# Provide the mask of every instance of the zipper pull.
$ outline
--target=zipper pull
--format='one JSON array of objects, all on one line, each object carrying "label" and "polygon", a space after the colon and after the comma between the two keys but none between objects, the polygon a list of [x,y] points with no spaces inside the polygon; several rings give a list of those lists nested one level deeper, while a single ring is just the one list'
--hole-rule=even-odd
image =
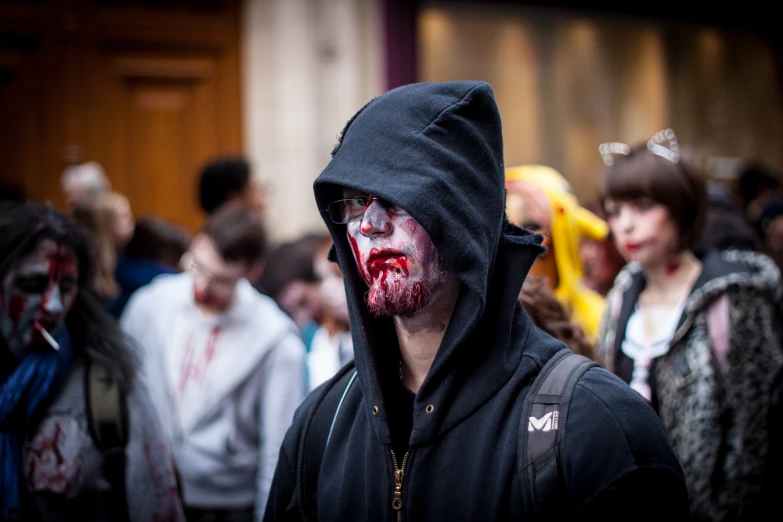
[{"label": "zipper pull", "polygon": [[395,511],[400,511],[402,507],[402,484],[404,476],[404,469],[397,469],[394,474],[395,486],[394,496],[392,506]]}]

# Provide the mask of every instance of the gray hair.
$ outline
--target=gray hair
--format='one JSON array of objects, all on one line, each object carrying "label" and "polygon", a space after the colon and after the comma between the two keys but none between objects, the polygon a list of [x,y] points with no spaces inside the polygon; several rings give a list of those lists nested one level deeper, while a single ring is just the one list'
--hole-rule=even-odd
[{"label": "gray hair", "polygon": [[66,167],[61,175],[61,183],[64,190],[72,189],[77,187],[87,191],[96,193],[105,192],[111,190],[111,185],[101,165],[93,161],[83,163]]}]

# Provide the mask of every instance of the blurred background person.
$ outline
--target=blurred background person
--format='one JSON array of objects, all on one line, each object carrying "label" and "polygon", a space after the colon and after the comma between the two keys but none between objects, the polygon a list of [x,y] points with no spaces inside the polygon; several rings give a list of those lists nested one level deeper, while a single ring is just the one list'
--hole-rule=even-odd
[{"label": "blurred background person", "polygon": [[342,273],[338,264],[328,260],[327,256],[332,244],[331,237],[326,237],[317,248],[313,257],[314,269],[318,282],[319,295],[322,303],[322,320],[311,336],[305,338],[305,347],[307,351],[307,367],[309,392],[330,378],[341,368],[353,359],[353,349],[345,289]]},{"label": "blurred background person", "polygon": [[573,323],[564,307],[543,280],[527,277],[524,282],[519,295],[519,299],[532,321],[536,326],[550,335],[566,344],[573,352],[592,359],[594,357],[592,345],[585,336],[581,328]]},{"label": "blurred background person", "polygon": [[583,238],[604,239],[608,231],[606,223],[579,204],[565,178],[552,168],[539,165],[524,165],[506,169],[507,214],[511,222],[530,231],[543,234],[546,254],[537,259],[527,277],[543,280],[565,307],[571,320],[580,327],[591,342],[595,339],[603,308],[603,297],[584,283],[584,271],[580,254],[580,245]]},{"label": "blurred background person", "polygon": [[757,163],[749,163],[740,172],[736,182],[736,195],[742,211],[749,223],[755,224],[767,202],[775,196],[780,194],[782,189],[780,175]]},{"label": "blurred background person", "polygon": [[780,273],[767,255],[741,250],[711,251],[699,259],[693,249],[701,233],[708,202],[704,180],[679,157],[679,145],[671,128],[655,134],[652,139],[633,148],[623,144],[602,144],[600,149],[607,163],[601,193],[612,236],[628,262],[607,297],[606,313],[596,349],[597,359],[643,396],[658,413],[667,429],[686,478],[694,520],[761,520],[776,507],[768,501],[780,490],[769,479],[778,481],[780,462],[770,457],[774,442],[771,432],[775,396],[783,368],[783,354],[775,317],[775,303],[781,291]]},{"label": "blurred background person", "polygon": [[120,288],[115,278],[118,257],[124,249],[134,233],[135,222],[127,198],[117,192],[104,192],[83,197],[77,201],[73,210],[73,216],[79,222],[91,233],[95,250],[96,268],[93,278],[93,286],[98,295],[106,301],[107,305],[119,294]]},{"label": "blurred background person", "polygon": [[779,268],[783,271],[783,195],[779,195],[770,199],[762,209],[756,223],[756,228],[757,232],[762,239],[765,245],[766,251],[775,261]]},{"label": "blurred background person", "polygon": [[704,226],[694,248],[694,252],[700,257],[711,251],[735,249],[764,252],[765,248],[762,240],[750,224],[732,196],[730,189],[722,184],[707,182],[708,195]]},{"label": "blurred background person", "polygon": [[222,156],[212,160],[203,166],[199,176],[198,189],[199,204],[205,214],[211,215],[224,204],[230,201],[238,200],[263,216],[268,203],[268,194],[259,177],[253,172],[250,164],[245,158],[238,156]]},{"label": "blurred background person", "polygon": [[[604,238],[598,239],[589,236],[582,238],[580,245],[580,255],[584,271],[584,282],[586,286],[604,297],[612,287],[615,278],[626,262],[616,247],[610,233]],[[600,218],[605,221],[606,217],[601,204],[586,205],[585,208]]]},{"label": "blurred background person", "polygon": [[180,521],[184,519],[169,446],[143,380],[138,378],[135,360],[122,332],[95,295],[88,276],[93,269],[93,255],[85,231],[68,216],[38,203],[0,203],[0,466],[0,518],[4,521],[120,521],[135,522]]},{"label": "blurred background person", "polygon": [[307,343],[323,320],[323,306],[319,288],[319,281],[315,271],[314,258],[319,247],[329,238],[328,234],[312,233],[278,245],[266,255],[263,274],[257,281],[255,285],[258,290],[273,298],[281,309],[293,319]]},{"label": "blurred background person", "polygon": [[141,219],[136,223],[133,234],[124,251],[118,258],[115,274],[116,281],[119,286],[119,293],[109,304],[109,310],[116,318],[120,317],[128,300],[135,291],[149,283],[159,275],[179,273],[181,266],[182,258],[189,248],[190,236],[185,228],[152,214]]},{"label": "blurred background person", "polygon": [[120,318],[123,329],[140,347],[144,375],[171,443],[179,476],[188,521],[232,520],[238,522],[261,520],[283,438],[305,393],[304,350],[295,325],[270,298],[256,291],[249,282],[261,272],[266,236],[261,218],[256,211],[237,201],[217,209],[190,245],[187,270],[181,274],[159,277],[133,294]]},{"label": "blurred background person", "polygon": [[78,202],[85,198],[89,198],[93,196],[111,191],[111,185],[102,166],[94,160],[82,163],[69,166],[64,169],[61,176],[61,184],[65,197],[67,207],[72,210]]}]

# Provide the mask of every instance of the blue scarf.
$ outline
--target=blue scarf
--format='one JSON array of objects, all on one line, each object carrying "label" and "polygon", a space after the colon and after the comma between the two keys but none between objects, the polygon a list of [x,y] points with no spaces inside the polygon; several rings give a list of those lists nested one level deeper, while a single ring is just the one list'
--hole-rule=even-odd
[{"label": "blue scarf", "polygon": [[21,452],[18,439],[41,405],[49,396],[51,391],[56,391],[67,376],[72,358],[72,349],[69,335],[66,328],[62,328],[57,340],[60,346],[59,352],[50,348],[43,351],[30,351],[19,364],[5,382],[0,383],[0,503],[2,507],[2,519],[18,519],[20,514],[22,471]]}]

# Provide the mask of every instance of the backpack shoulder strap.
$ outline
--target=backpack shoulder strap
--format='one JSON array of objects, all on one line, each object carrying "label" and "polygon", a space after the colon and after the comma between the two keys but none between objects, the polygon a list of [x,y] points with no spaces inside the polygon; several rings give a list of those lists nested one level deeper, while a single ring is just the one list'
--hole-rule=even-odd
[{"label": "backpack shoulder strap", "polygon": [[106,494],[106,507],[112,514],[111,519],[122,522],[128,520],[126,492],[126,459],[125,448],[128,436],[128,420],[125,394],[107,366],[99,361],[88,360],[86,369],[85,382],[86,410],[90,435],[96,447],[103,455],[103,473],[111,488]]},{"label": "backpack shoulder strap", "polygon": [[353,361],[342,368],[322,391],[308,414],[300,440],[297,467],[297,490],[295,497],[299,506],[301,520],[309,522],[317,520],[316,503],[316,496],[317,484],[322,459],[338,414],[341,406],[350,389],[356,381],[357,375]]},{"label": "backpack shoulder strap", "polygon": [[564,439],[569,407],[576,384],[586,371],[598,364],[585,357],[564,349],[554,355],[542,368],[524,400],[518,435],[518,469],[524,508],[530,520],[541,520],[547,517],[554,520],[553,513],[561,514],[565,507],[557,498],[558,491],[562,486],[562,468],[560,460],[560,452]]}]

